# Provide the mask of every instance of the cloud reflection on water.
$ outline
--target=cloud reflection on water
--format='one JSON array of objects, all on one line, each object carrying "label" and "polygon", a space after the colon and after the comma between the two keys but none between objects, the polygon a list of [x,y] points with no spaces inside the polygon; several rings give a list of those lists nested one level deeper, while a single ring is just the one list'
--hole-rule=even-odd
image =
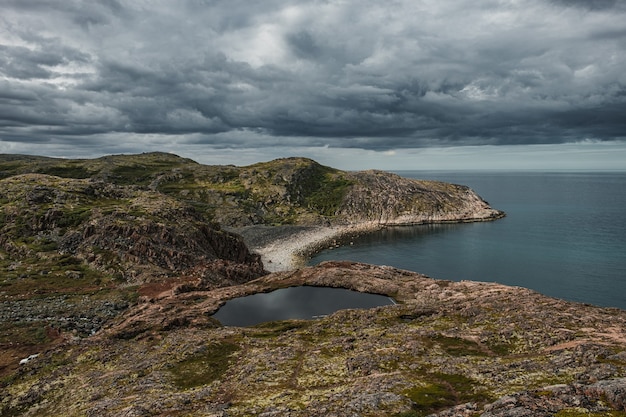
[{"label": "cloud reflection on water", "polygon": [[370,308],[393,304],[391,298],[381,295],[362,293],[340,288],[302,286],[281,289],[268,293],[261,293],[230,300],[213,316],[223,324],[230,326],[248,326],[264,322],[271,321],[294,319],[309,319],[319,316],[327,315],[342,309],[359,308]]}]

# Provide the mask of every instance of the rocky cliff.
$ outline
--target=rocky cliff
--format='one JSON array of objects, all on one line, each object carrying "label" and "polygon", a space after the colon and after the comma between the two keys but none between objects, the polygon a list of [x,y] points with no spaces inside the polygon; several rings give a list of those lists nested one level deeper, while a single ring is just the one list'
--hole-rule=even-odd
[{"label": "rocky cliff", "polygon": [[[207,265],[217,260],[250,265],[258,269],[257,276],[264,271],[257,258],[249,253],[244,243],[238,236],[220,230],[219,225],[209,223],[190,205],[157,192],[130,186],[119,186],[103,182],[75,179],[68,179],[38,174],[23,174],[0,180],[0,198],[3,202],[2,223],[0,245],[7,254],[17,259],[44,259],[52,266],[71,264],[89,268],[125,283],[140,283],[161,280],[170,276],[179,275],[203,265],[212,270],[216,268]],[[37,263],[29,262],[30,271],[22,271],[21,279],[26,279]]]},{"label": "rocky cliff", "polygon": [[465,186],[433,181],[426,181],[403,178],[394,174],[378,171],[363,171],[349,174],[352,182],[336,212],[339,218],[351,221],[374,221],[384,224],[413,224],[492,220],[502,216],[502,212],[495,210],[469,188]]}]

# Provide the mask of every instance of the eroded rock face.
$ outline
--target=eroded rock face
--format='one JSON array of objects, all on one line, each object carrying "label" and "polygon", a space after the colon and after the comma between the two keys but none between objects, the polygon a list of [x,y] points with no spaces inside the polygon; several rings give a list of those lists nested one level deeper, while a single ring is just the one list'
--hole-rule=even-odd
[{"label": "eroded rock face", "polygon": [[[242,239],[237,235],[221,230],[218,224],[209,223],[192,207],[160,193],[129,186],[122,186],[86,180],[66,179],[36,174],[28,174],[1,180],[7,203],[2,207],[4,219],[0,244],[3,249],[17,258],[42,256],[41,252],[49,252],[45,256],[54,257],[56,253],[78,257],[92,268],[119,275],[123,281],[138,283],[159,280],[184,273],[219,260],[248,266],[250,271],[243,273],[248,278],[261,276],[264,272],[259,257],[250,253]],[[241,266],[228,272],[231,279],[235,270],[243,270]]]},{"label": "eroded rock face", "polygon": [[351,174],[355,179],[354,184],[349,190],[338,212],[340,217],[354,221],[376,221],[382,224],[419,224],[426,223],[492,220],[504,216],[502,212],[492,208],[474,192],[469,187],[433,181],[425,181],[403,178],[395,174],[379,171],[365,171]]},{"label": "eroded rock face", "polygon": [[[491,417],[573,415],[623,409],[626,389],[626,312],[557,300],[525,289],[488,283],[439,281],[408,271],[348,262],[327,262],[316,267],[271,274],[241,285],[205,290],[193,282],[183,291],[169,289],[143,297],[138,304],[93,337],[44,354],[25,365],[6,389],[0,412],[37,410],[38,415],[93,415],[112,416],[133,411],[149,415],[181,414],[227,416],[349,416],[414,415]],[[323,285],[392,295],[400,304],[365,310],[343,310],[318,320],[273,322],[247,328],[222,327],[210,317],[224,301],[239,296],[293,285]],[[62,386],[82,386],[68,392]]]}]

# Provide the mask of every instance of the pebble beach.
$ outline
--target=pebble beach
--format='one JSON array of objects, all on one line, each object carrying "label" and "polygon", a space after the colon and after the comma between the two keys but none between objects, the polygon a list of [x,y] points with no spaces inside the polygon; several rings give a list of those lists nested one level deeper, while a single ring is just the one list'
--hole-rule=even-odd
[{"label": "pebble beach", "polygon": [[243,236],[246,243],[252,252],[260,255],[265,269],[271,272],[286,271],[295,269],[304,266],[309,257],[321,250],[331,247],[336,247],[351,240],[350,238],[379,229],[381,225],[376,222],[366,222],[351,225],[333,226],[265,226],[259,225],[233,229],[233,231]]}]

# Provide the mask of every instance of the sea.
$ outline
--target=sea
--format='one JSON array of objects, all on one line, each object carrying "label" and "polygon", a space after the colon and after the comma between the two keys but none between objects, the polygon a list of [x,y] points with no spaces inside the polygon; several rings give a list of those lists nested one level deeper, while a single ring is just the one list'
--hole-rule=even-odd
[{"label": "sea", "polygon": [[558,171],[486,172],[398,171],[399,175],[410,178],[437,180],[469,186],[494,208],[506,211],[506,217],[490,222],[392,227],[363,236],[338,248],[321,251],[309,261],[310,266],[326,260],[349,260],[396,267],[425,274],[435,279],[485,281],[529,288],[549,296],[606,307],[615,307],[626,310],[626,172],[566,172]]}]

